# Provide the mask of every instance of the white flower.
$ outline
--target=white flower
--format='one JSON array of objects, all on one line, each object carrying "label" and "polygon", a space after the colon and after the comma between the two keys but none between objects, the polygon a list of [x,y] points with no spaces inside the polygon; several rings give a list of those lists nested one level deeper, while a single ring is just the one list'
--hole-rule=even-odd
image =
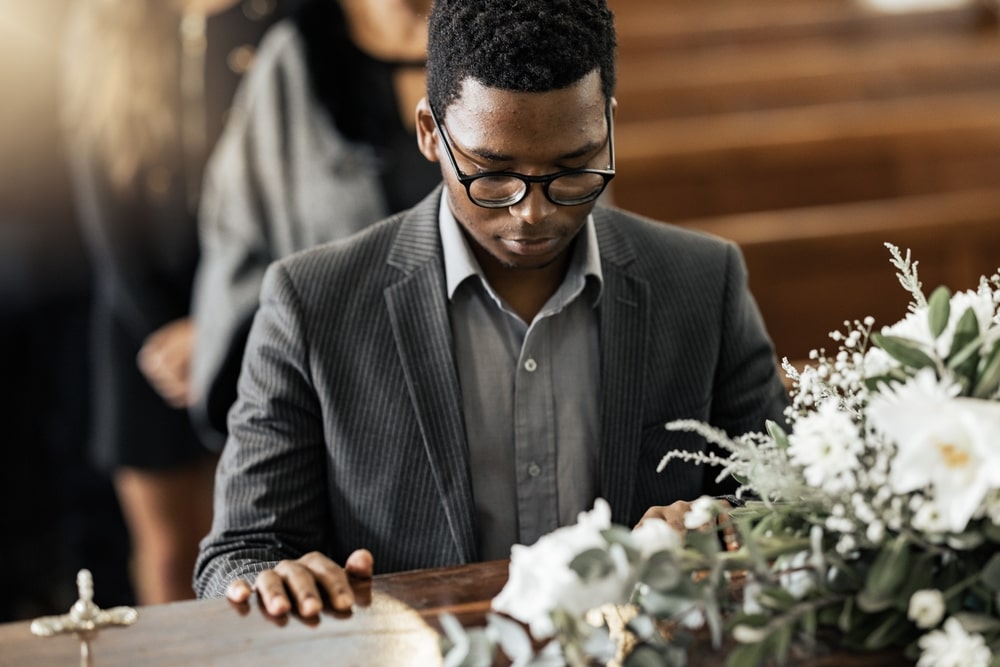
[{"label": "white flower", "polygon": [[858,456],[863,450],[864,444],[850,415],[839,409],[834,401],[830,400],[823,403],[818,410],[803,417],[795,425],[788,437],[788,454],[792,462],[802,467],[806,481],[809,485],[822,488],[829,493],[838,493],[849,488],[853,475],[844,475],[859,468]]},{"label": "white flower", "polygon": [[693,530],[701,528],[712,523],[717,513],[718,508],[716,500],[709,496],[702,496],[691,503],[690,510],[684,515],[684,524],[686,529]]},{"label": "white flower", "polygon": [[632,536],[641,553],[642,558],[648,558],[651,554],[663,551],[674,551],[682,547],[682,536],[663,519],[647,519],[632,531]]},{"label": "white flower", "polygon": [[919,639],[918,644],[922,652],[916,667],[989,667],[992,658],[990,650],[985,644],[984,638],[978,634],[968,634],[957,619],[952,617],[945,622],[943,629],[930,632]]},{"label": "white flower", "polygon": [[760,583],[754,579],[748,578],[743,588],[743,600],[742,611],[747,614],[760,614],[764,611],[759,601],[759,596],[762,590]]},{"label": "white flower", "polygon": [[925,629],[937,626],[943,617],[945,610],[944,598],[940,591],[933,589],[923,589],[914,592],[910,599],[908,607],[908,618],[914,621],[918,628]]},{"label": "white flower", "polygon": [[[939,358],[945,358],[950,351],[957,323],[970,307],[975,314],[981,331],[990,326],[996,311],[993,296],[989,291],[974,291],[970,290],[953,294],[950,299],[949,320],[944,330],[935,340],[931,333],[929,318],[929,307],[920,307],[895,324],[882,329],[883,334],[906,338],[919,344],[929,351],[933,351]],[[892,362],[894,366],[899,362]]]},{"label": "white flower", "polygon": [[[493,609],[529,625],[533,636],[540,639],[552,636],[556,630],[551,615],[553,611],[560,609],[577,618],[588,610],[606,603],[624,603],[629,592],[632,576],[624,551],[616,544],[610,548],[600,533],[610,527],[611,510],[606,501],[598,498],[592,511],[580,513],[577,524],[560,528],[542,537],[532,546],[514,545],[511,551],[508,582],[492,602]],[[585,583],[569,566],[575,557],[590,549],[606,549],[613,566],[606,576]]]},{"label": "white flower", "polygon": [[945,513],[934,502],[926,501],[919,508],[913,518],[912,522],[914,527],[918,530],[926,534],[939,534],[948,531],[948,524]]},{"label": "white flower", "polygon": [[990,490],[1000,487],[1000,403],[966,398],[952,398],[953,388],[938,383],[933,370],[925,368],[904,385],[887,388],[871,399],[868,409],[869,425],[896,445],[897,451],[889,476],[890,487],[897,493],[902,494],[930,487],[933,491],[931,497],[937,507],[943,511],[948,528],[954,532],[962,532]]},{"label": "white flower", "polygon": [[791,556],[779,556],[775,561],[774,568],[779,574],[779,580],[781,587],[797,599],[801,599],[815,588],[815,579],[814,574],[810,567],[810,551],[800,551]]}]

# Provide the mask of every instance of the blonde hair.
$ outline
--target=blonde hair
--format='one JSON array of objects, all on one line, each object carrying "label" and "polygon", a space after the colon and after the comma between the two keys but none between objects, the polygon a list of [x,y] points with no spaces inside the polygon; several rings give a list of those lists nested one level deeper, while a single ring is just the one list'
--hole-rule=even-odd
[{"label": "blonde hair", "polygon": [[91,147],[104,163],[114,185],[122,189],[131,185],[140,169],[162,161],[167,151],[177,140],[177,94],[180,48],[178,35],[180,16],[176,3],[169,0],[77,0],[69,22],[64,67],[62,119],[69,136]]}]

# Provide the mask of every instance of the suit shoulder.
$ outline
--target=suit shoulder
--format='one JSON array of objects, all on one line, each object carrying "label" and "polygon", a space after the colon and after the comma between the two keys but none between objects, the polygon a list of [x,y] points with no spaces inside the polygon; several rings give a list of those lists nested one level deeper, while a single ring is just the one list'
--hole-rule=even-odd
[{"label": "suit shoulder", "polygon": [[633,258],[641,262],[645,257],[660,263],[665,259],[675,263],[686,264],[692,262],[701,264],[723,262],[734,252],[740,254],[735,242],[706,232],[656,220],[634,213],[615,208],[600,207],[595,209],[595,217],[602,249],[607,245],[625,244],[633,254]]},{"label": "suit shoulder", "polygon": [[395,214],[348,237],[332,241],[307,249],[299,251],[275,262],[273,266],[287,274],[294,283],[335,280],[340,284],[371,279],[374,273],[386,266],[386,259],[395,239],[403,214]]}]

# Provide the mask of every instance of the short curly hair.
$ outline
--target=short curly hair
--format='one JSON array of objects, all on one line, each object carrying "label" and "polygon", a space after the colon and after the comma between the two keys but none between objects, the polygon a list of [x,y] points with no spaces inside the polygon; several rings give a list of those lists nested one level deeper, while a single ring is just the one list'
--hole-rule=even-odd
[{"label": "short curly hair", "polygon": [[435,0],[430,14],[427,71],[428,99],[435,112],[443,119],[448,107],[460,96],[462,83],[470,77],[488,87],[523,92],[541,92],[569,87],[596,68],[600,70],[602,91],[608,100],[614,95],[616,77],[615,66],[616,40],[613,15],[603,0]]}]

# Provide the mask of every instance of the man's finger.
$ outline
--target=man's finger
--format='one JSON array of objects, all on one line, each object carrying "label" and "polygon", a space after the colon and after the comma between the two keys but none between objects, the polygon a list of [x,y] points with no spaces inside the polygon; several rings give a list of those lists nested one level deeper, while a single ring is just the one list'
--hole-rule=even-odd
[{"label": "man's finger", "polygon": [[349,583],[346,571],[324,555],[314,552],[302,557],[299,561],[309,572],[314,586],[318,583],[326,593],[333,608],[339,611],[349,611],[355,602],[354,595]]},{"label": "man's finger", "polygon": [[273,616],[281,616],[291,611],[292,606],[285,588],[284,579],[274,570],[264,570],[257,577],[254,586],[258,593],[266,611]]},{"label": "man's finger", "polygon": [[373,566],[374,558],[370,551],[366,549],[358,549],[349,556],[345,564],[345,570],[352,576],[360,578],[371,578],[373,574]]},{"label": "man's finger", "polygon": [[248,600],[252,592],[251,586],[245,581],[241,579],[235,579],[228,585],[226,592],[226,598],[235,603],[243,603]]}]

